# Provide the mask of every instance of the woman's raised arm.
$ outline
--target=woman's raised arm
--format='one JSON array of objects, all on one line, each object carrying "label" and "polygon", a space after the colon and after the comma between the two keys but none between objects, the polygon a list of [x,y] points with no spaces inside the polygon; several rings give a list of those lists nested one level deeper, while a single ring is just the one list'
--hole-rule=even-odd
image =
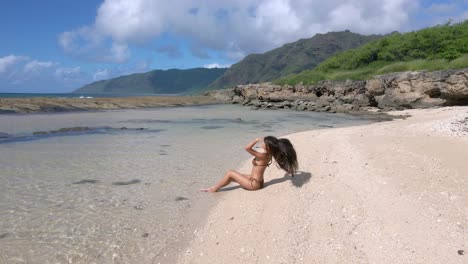
[{"label": "woman's raised arm", "polygon": [[261,158],[264,156],[264,153],[258,152],[254,150],[253,151],[253,147],[262,139],[257,138],[256,139],[245,146],[245,150],[248,152],[252,155],[256,157]]}]

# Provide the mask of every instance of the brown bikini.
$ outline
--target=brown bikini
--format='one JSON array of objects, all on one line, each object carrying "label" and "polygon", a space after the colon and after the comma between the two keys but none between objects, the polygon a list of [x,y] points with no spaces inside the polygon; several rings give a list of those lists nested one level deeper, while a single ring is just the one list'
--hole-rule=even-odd
[{"label": "brown bikini", "polygon": [[[256,179],[252,177],[249,178],[251,182],[252,189],[255,189],[253,185],[254,180],[256,182],[257,182],[260,188],[258,189],[262,189],[264,184],[264,180],[263,179],[259,181]],[[272,162],[270,158],[270,160],[269,163],[265,165],[261,165],[257,164],[257,162],[258,160],[254,157],[252,161],[253,165],[253,166],[257,166],[268,167],[271,163]]]},{"label": "brown bikini", "polygon": [[252,189],[255,189],[253,185],[253,183],[254,181],[258,183],[260,188],[258,189],[262,189],[263,187],[264,182],[263,178],[261,181],[259,181],[251,177],[250,179],[251,183]]}]

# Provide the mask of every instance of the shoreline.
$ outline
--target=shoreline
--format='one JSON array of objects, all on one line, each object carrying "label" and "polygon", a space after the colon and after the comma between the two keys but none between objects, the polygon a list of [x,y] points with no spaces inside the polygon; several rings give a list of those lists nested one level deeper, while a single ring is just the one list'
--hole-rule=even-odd
[{"label": "shoreline", "polygon": [[[89,113],[97,113],[105,111],[134,110],[152,109],[156,108],[167,107],[201,106],[219,104],[232,104],[211,96],[143,96],[141,97],[108,97],[86,98],[52,98],[44,97],[22,98],[0,98],[0,115],[21,115],[44,114],[62,114],[86,112]],[[385,111],[377,111],[373,109],[346,112],[345,114],[356,116],[364,116],[379,121],[391,121],[395,119],[405,119],[406,115],[390,115]],[[283,109],[260,109],[258,108],[254,110],[280,111]]]},{"label": "shoreline", "polygon": [[[307,131],[284,136],[292,140],[299,157],[300,173],[293,178],[284,176],[283,172],[274,167],[269,170],[265,178],[265,188],[256,192],[248,192],[230,185],[226,191],[214,194],[219,200],[206,217],[205,223],[194,231],[188,247],[180,254],[178,263],[359,263],[461,263],[466,262],[468,214],[464,208],[468,208],[468,196],[464,193],[468,186],[464,173],[468,170],[463,158],[468,156],[468,106],[388,112],[392,115],[411,116],[405,119],[396,119],[391,122],[381,122],[368,125]],[[242,173],[250,169],[249,161],[244,161],[239,168]]]},{"label": "shoreline", "polygon": [[138,109],[164,107],[185,106],[217,104],[223,103],[213,97],[205,96],[144,96],[140,97],[117,97],[95,98],[51,98],[45,97],[23,98],[0,98],[0,114],[18,114],[41,113],[62,113],[66,112],[95,111],[111,110],[132,109]]}]

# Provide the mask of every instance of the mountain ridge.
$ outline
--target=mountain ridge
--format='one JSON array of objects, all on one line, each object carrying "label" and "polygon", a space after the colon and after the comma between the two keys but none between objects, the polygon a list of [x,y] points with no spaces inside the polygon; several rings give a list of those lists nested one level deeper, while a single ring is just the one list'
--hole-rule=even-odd
[{"label": "mountain ridge", "polygon": [[219,68],[209,69],[203,68],[158,70],[154,70],[144,73],[138,73],[90,83],[74,91],[73,93],[109,93],[132,94],[176,94],[199,93],[210,90],[225,88],[236,85],[272,81],[285,76],[311,69],[329,57],[339,52],[358,47],[371,41],[382,37],[382,35],[362,35],[345,30],[346,31],[331,32],[315,35],[311,38],[300,39],[295,42],[287,43],[278,48],[259,54],[250,54],[240,61],[229,68]]},{"label": "mountain ridge", "polygon": [[279,78],[313,68],[329,57],[339,52],[358,47],[373,40],[383,37],[382,35],[362,35],[345,30],[346,31],[331,32],[315,35],[311,38],[301,39],[297,41],[285,44],[280,47],[261,54],[251,54],[247,56],[239,62],[233,65],[220,77],[210,84],[209,90],[225,88],[239,84],[245,84],[272,81]]},{"label": "mountain ridge", "polygon": [[116,77],[111,79],[94,82],[86,85],[74,91],[73,93],[99,93],[104,94],[109,93],[132,94],[175,94],[188,93],[193,91],[197,91],[206,87],[215,79],[225,72],[227,68],[194,68],[190,69],[176,69],[160,70],[158,69],[143,73],[138,73]]}]

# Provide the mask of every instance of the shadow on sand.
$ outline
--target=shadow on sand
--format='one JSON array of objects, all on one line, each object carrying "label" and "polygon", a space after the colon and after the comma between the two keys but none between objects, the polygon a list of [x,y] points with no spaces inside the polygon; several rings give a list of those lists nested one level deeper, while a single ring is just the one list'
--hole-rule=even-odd
[{"label": "shadow on sand", "polygon": [[[273,179],[269,181],[264,183],[264,188],[266,188],[272,185],[281,183],[290,180],[295,187],[300,188],[308,182],[309,182],[312,177],[312,174],[308,172],[304,172],[300,171],[294,175],[294,177],[288,176],[290,175],[286,173],[282,178]],[[228,187],[220,189],[219,191],[222,192],[229,191],[241,188],[238,184],[237,186]]]},{"label": "shadow on sand", "polygon": [[305,184],[311,180],[312,174],[308,172],[304,172],[300,171],[294,175],[294,177],[288,176],[290,175],[286,173],[282,178],[273,179],[269,181],[264,184],[264,188],[265,188],[269,186],[280,183],[290,180],[294,186],[299,188],[303,186]]}]

